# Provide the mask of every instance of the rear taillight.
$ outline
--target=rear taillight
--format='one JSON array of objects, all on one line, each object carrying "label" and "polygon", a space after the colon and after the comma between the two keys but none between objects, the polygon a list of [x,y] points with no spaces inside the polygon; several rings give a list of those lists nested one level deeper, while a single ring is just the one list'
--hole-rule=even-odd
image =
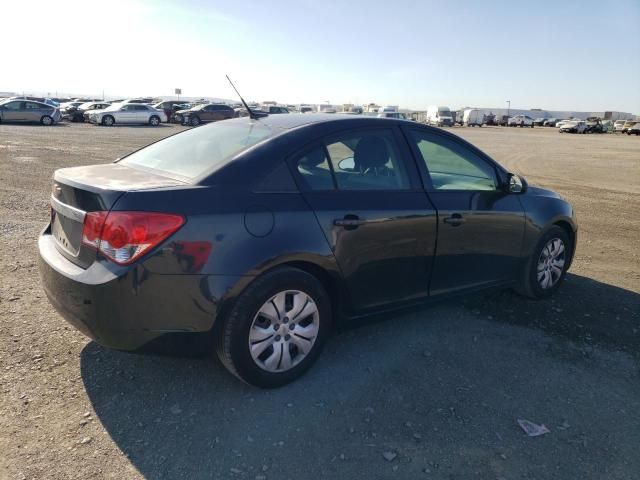
[{"label": "rear taillight", "polygon": [[130,264],[149,250],[156,246],[180,228],[184,223],[185,219],[181,215],[149,212],[90,212],[86,214],[84,221],[82,240],[85,245],[95,248],[112,261],[121,265]]}]

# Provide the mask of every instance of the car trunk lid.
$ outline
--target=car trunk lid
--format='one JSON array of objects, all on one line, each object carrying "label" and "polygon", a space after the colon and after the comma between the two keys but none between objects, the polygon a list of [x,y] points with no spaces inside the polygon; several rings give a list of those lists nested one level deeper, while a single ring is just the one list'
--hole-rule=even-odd
[{"label": "car trunk lid", "polygon": [[81,243],[86,212],[109,211],[124,192],[138,190],[143,190],[172,187],[186,184],[185,182],[150,172],[132,168],[116,163],[108,164],[60,169],[55,172],[51,200],[51,232],[59,252],[76,265],[86,268],[96,259],[96,249]]}]

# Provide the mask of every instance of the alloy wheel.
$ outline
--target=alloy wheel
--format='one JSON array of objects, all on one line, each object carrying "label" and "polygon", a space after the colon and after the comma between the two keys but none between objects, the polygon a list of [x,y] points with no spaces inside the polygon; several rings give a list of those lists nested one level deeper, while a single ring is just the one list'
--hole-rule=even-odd
[{"label": "alloy wheel", "polygon": [[299,290],[287,290],[278,293],[265,302],[255,315],[249,331],[248,343],[252,359],[262,369],[272,373],[280,373],[288,371],[297,365],[311,352],[319,332],[319,325],[320,319],[317,305],[309,295]]},{"label": "alloy wheel", "polygon": [[562,275],[566,259],[566,251],[564,243],[560,238],[553,238],[547,242],[540,254],[537,266],[537,281],[541,288],[545,290],[551,288],[558,282]]}]

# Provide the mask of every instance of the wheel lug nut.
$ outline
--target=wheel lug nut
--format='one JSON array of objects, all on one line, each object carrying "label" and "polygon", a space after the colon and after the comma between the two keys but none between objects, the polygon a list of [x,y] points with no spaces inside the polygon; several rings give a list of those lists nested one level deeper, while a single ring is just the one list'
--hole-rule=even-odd
[{"label": "wheel lug nut", "polygon": [[289,325],[289,329],[291,330],[295,329],[295,325],[296,324],[292,323]]},{"label": "wheel lug nut", "polygon": [[291,336],[287,334],[288,335],[285,335],[284,339],[286,340],[284,341],[289,341],[291,337],[289,337]]},{"label": "wheel lug nut", "polygon": [[287,324],[289,321],[288,317],[284,317],[283,319],[283,323]]},{"label": "wheel lug nut", "polygon": [[278,330],[280,326],[279,324],[275,324],[274,327],[273,327],[276,332]]},{"label": "wheel lug nut", "polygon": [[275,341],[279,341],[281,340],[281,336],[279,335],[278,334],[275,338]]}]

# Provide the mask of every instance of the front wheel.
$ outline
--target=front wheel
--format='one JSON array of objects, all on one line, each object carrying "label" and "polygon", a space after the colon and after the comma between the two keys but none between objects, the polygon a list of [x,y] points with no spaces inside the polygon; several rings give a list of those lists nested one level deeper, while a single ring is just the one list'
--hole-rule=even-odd
[{"label": "front wheel", "polygon": [[110,115],[106,115],[108,116],[103,117],[102,121],[102,125],[107,126],[111,126],[115,123],[115,119]]},{"label": "front wheel", "polygon": [[298,269],[286,267],[272,270],[256,280],[235,300],[234,305],[222,321],[222,325],[217,331],[216,348],[218,356],[229,371],[248,384],[263,388],[275,388],[291,382],[303,374],[316,360],[324,344],[331,327],[331,302],[321,283],[313,275]]},{"label": "front wheel", "polygon": [[565,277],[571,258],[573,247],[566,231],[555,224],[541,237],[533,253],[527,261],[516,289],[520,293],[531,298],[538,299],[550,297],[559,288]]},{"label": "front wheel", "polygon": [[195,115],[190,118],[190,125],[194,127],[199,125],[201,123],[200,118],[196,115]]}]

